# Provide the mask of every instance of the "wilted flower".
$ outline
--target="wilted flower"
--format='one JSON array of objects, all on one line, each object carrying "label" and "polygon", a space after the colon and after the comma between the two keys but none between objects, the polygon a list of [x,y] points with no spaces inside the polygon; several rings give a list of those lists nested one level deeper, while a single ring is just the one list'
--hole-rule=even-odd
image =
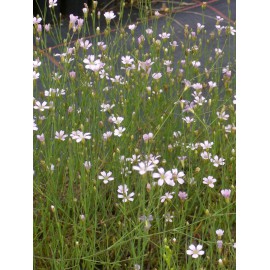
[{"label": "wilted flower", "polygon": [[149,230],[151,226],[150,220],[151,221],[153,221],[153,217],[154,216],[150,215],[148,217],[144,215],[140,217],[139,220],[145,223],[144,229],[147,230]]},{"label": "wilted flower", "polygon": [[85,161],[83,165],[84,165],[85,168],[88,172],[91,168],[91,166],[92,166],[90,161]]}]

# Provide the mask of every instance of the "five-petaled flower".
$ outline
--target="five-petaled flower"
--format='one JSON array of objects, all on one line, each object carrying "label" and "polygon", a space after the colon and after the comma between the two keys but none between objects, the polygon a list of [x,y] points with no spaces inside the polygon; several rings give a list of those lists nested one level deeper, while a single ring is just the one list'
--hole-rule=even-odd
[{"label": "five-petaled flower", "polygon": [[191,258],[195,258],[195,259],[202,255],[204,255],[204,251],[202,250],[203,246],[199,244],[199,245],[196,246],[192,244],[189,246],[189,250],[186,251],[187,255],[189,255],[193,257]]},{"label": "five-petaled flower", "polygon": [[65,141],[66,137],[68,137],[68,135],[63,133],[66,133],[62,130],[61,129],[58,133],[56,130],[55,135],[55,139],[62,140],[60,141]]},{"label": "five-petaled flower", "polygon": [[112,177],[112,173],[110,170],[107,174],[105,171],[102,171],[98,177],[98,179],[103,181],[104,184],[106,184],[110,181],[114,180],[114,177]]},{"label": "five-petaled flower", "polygon": [[203,184],[205,184],[209,186],[211,188],[215,187],[214,186],[214,184],[217,180],[212,176],[207,176],[209,177],[204,177],[203,180]]}]

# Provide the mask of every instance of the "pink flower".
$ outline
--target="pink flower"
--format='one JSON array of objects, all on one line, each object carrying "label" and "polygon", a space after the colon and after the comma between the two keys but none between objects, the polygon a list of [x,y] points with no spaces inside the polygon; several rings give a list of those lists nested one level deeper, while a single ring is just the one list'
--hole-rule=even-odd
[{"label": "pink flower", "polygon": [[144,134],[143,136],[143,140],[146,142],[151,141],[153,138],[153,133],[150,132],[149,134]]},{"label": "pink flower", "polygon": [[49,8],[54,8],[54,6],[57,6],[57,0],[49,0]]},{"label": "pink flower", "polygon": [[221,192],[222,196],[226,199],[230,198],[231,192],[231,190],[229,189],[223,189],[225,190],[221,190]]},{"label": "pink flower", "polygon": [[183,192],[179,191],[178,196],[179,197],[181,201],[185,201],[188,197],[188,194],[185,192]]},{"label": "pink flower", "polygon": [[59,131],[61,132],[57,132],[56,130],[55,135],[55,139],[62,140],[60,141],[65,141],[66,137],[68,137],[68,135],[64,134],[64,131],[62,130]]},{"label": "pink flower", "polygon": [[205,176],[203,179],[203,184],[205,184],[209,186],[211,188],[215,187],[214,186],[214,184],[217,180],[214,178],[212,177],[214,176],[209,176],[206,178]]},{"label": "pink flower", "polygon": [[37,139],[41,142],[44,143],[45,141],[45,137],[43,133],[41,135],[37,135]]}]

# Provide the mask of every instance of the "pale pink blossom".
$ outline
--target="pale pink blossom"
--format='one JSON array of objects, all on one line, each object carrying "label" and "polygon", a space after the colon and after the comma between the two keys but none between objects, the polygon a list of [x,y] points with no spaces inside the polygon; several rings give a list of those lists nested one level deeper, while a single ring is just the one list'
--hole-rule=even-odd
[{"label": "pale pink blossom", "polygon": [[160,73],[153,73],[152,75],[153,79],[157,80],[161,78],[162,76],[162,74]]},{"label": "pale pink blossom", "polygon": [[37,135],[37,139],[41,142],[45,142],[45,137],[43,133],[41,135]]},{"label": "pale pink blossom", "polygon": [[57,6],[57,0],[49,0],[49,8],[54,8],[54,6]]},{"label": "pale pink blossom", "polygon": [[211,188],[215,187],[214,186],[214,184],[217,180],[212,176],[207,176],[209,177],[204,177],[203,180],[203,184],[205,184],[209,186]]},{"label": "pale pink blossom", "polygon": [[185,182],[183,178],[185,175],[185,173],[181,171],[179,173],[178,170],[179,169],[175,168],[171,170],[172,174],[172,179],[175,183],[176,181],[180,184],[184,184],[184,182]]},{"label": "pale pink blossom", "polygon": [[55,135],[55,139],[62,140],[60,141],[65,141],[65,140],[68,136],[68,135],[63,133],[66,133],[62,130],[61,129],[58,133],[56,130]]}]

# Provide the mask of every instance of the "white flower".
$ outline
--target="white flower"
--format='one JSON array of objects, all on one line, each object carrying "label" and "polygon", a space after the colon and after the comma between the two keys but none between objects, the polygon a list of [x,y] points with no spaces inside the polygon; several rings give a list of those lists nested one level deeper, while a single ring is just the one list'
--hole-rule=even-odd
[{"label": "white flower", "polygon": [[105,140],[105,141],[109,139],[112,135],[112,132],[111,131],[107,131],[107,132],[103,134],[103,140]]},{"label": "white flower", "polygon": [[200,83],[196,83],[191,86],[196,90],[199,90],[203,88],[202,84]]},{"label": "white flower", "polygon": [[201,245],[197,245],[197,247],[194,247],[196,246],[192,244],[192,245],[189,246],[189,250],[186,251],[187,254],[192,256],[192,258],[198,258],[199,256],[200,254],[200,256],[204,254],[204,251],[202,250],[203,246]]},{"label": "white flower", "polygon": [[186,117],[181,119],[184,120],[187,124],[188,122],[188,124],[193,122],[194,120],[194,118]]},{"label": "white flower", "polygon": [[152,76],[153,79],[157,80],[161,78],[162,76],[162,74],[160,73],[153,73]]},{"label": "white flower", "polygon": [[165,200],[169,200],[169,201],[173,198],[173,194],[176,192],[166,192],[164,196],[160,196],[162,197],[160,198],[162,203],[166,202],[165,201]]},{"label": "white flower", "polygon": [[159,179],[158,181],[158,185],[161,186],[164,184],[164,180],[168,185],[173,186],[175,185],[175,183],[172,179],[172,172],[170,171],[165,172],[163,168],[161,167],[162,168],[158,168],[158,173],[154,172],[152,176],[153,178],[157,178]]},{"label": "white flower", "polygon": [[40,75],[41,74],[35,71],[33,71],[33,80],[35,80],[39,78]]},{"label": "white flower", "polygon": [[56,139],[60,140],[65,141],[66,137],[67,137],[69,136],[63,133],[66,133],[62,130],[59,131],[61,132],[57,132],[56,130],[55,135],[55,139]]},{"label": "white flower", "polygon": [[33,24],[36,25],[40,23],[42,19],[43,18],[38,17],[40,18],[33,17]]},{"label": "white flower", "polygon": [[201,63],[198,61],[192,61],[193,68],[194,67],[196,67],[197,68],[201,66]]},{"label": "white flower", "polygon": [[208,84],[210,89],[211,89],[217,86],[216,82],[209,81]]},{"label": "white flower", "polygon": [[114,180],[114,177],[110,176],[112,175],[112,173],[110,170],[107,174],[105,171],[102,171],[98,177],[99,180],[103,180],[103,183],[106,184],[110,181]]},{"label": "white flower", "polygon": [[165,217],[165,222],[171,222],[174,220],[171,220],[175,217],[169,213],[171,212],[169,212],[163,215],[164,219]]},{"label": "white flower", "polygon": [[149,28],[147,30],[146,28],[146,32],[149,36],[150,35],[153,33],[153,30]]},{"label": "white flower", "polygon": [[220,229],[216,230],[216,232],[217,236],[221,237],[224,233],[224,230]]},{"label": "white flower", "polygon": [[199,23],[197,23],[197,28],[198,30],[202,30],[205,26]]},{"label": "white flower", "polygon": [[122,200],[123,202],[132,201],[135,199],[133,198],[132,197],[136,194],[133,192],[132,191],[129,195],[127,194],[128,188],[126,184],[118,186],[118,198],[122,198]]},{"label": "white flower", "polygon": [[153,171],[154,169],[154,164],[151,163],[153,162],[149,162],[145,161],[147,162],[139,162],[138,166],[133,166],[132,169],[135,170],[139,171],[139,174],[142,175],[149,171]]},{"label": "white flower", "polygon": [[205,176],[203,179],[203,184],[205,184],[209,186],[211,188],[215,187],[214,186],[214,184],[217,180],[214,178],[212,177],[214,176],[209,176],[206,178]]},{"label": "white flower", "polygon": [[111,120],[114,124],[119,125],[121,124],[124,119],[123,117],[119,117],[115,118],[117,117],[112,117]]},{"label": "white flower", "polygon": [[101,106],[101,111],[104,112],[111,110],[115,105],[114,104],[110,105],[111,104],[106,104],[102,103]]},{"label": "white flower", "polygon": [[121,137],[123,132],[127,129],[124,129],[126,128],[120,127],[119,128],[114,130],[114,136],[116,136]]},{"label": "white flower", "polygon": [[41,64],[41,62],[38,57],[37,59],[33,61],[33,68],[36,68],[40,66]]},{"label": "white flower", "polygon": [[209,144],[208,140],[206,141],[203,142],[205,143],[200,143],[200,145],[204,150],[212,148],[212,145],[215,143],[211,142]]},{"label": "white flower", "polygon": [[51,8],[55,6],[57,6],[57,0],[49,0],[49,8]]},{"label": "white flower", "polygon": [[229,116],[229,115],[224,112],[218,112],[216,113],[219,119],[224,120],[228,120]]},{"label": "white flower", "polygon": [[179,184],[183,184],[185,182],[183,178],[185,175],[185,173],[181,171],[179,172],[178,173],[178,169],[177,170],[176,168],[171,170],[172,172],[172,179],[173,181],[177,181]]},{"label": "white flower", "polygon": [[107,23],[110,23],[111,20],[116,17],[116,16],[113,11],[108,11],[110,12],[105,12],[104,15],[105,18]]},{"label": "white flower", "polygon": [[134,59],[129,56],[124,56],[126,57],[122,56],[121,59],[123,64],[127,65],[131,65],[134,61]]},{"label": "white flower", "polygon": [[84,40],[82,39],[79,40],[80,44],[80,47],[86,50],[88,50],[92,45],[93,44],[89,42],[89,40],[82,41]]},{"label": "white flower", "polygon": [[212,154],[206,151],[205,151],[201,153],[201,157],[205,160],[210,159],[212,155]]},{"label": "white flower", "polygon": [[76,131],[72,131],[72,135],[71,133],[70,135],[74,141],[75,139],[77,143],[81,142],[82,140],[84,143],[85,139],[89,139],[87,140],[91,139],[91,135],[90,134],[92,133],[84,133],[78,130]]},{"label": "white flower", "polygon": [[211,159],[211,161],[215,167],[219,167],[219,165],[223,165],[226,163],[224,161],[226,160],[222,158],[220,158],[216,155],[215,154],[214,159]]},{"label": "white flower", "polygon": [[35,122],[35,119],[33,119],[33,130],[37,131],[38,129],[38,128]]},{"label": "white flower", "polygon": [[133,30],[131,31],[135,30],[136,26],[137,25],[133,24],[128,26],[129,30]]},{"label": "white flower", "polygon": [[84,164],[83,164],[86,170],[90,170],[91,166],[92,166],[90,161],[85,161]]},{"label": "white flower", "polygon": [[170,34],[165,32],[161,34],[159,34],[159,37],[161,37],[159,38],[166,39],[170,38]]},{"label": "white flower", "polygon": [[47,103],[45,100],[42,104],[38,101],[36,101],[35,104],[34,109],[38,109],[40,111],[44,111],[45,109],[49,109],[50,107],[45,105],[47,105]]}]

